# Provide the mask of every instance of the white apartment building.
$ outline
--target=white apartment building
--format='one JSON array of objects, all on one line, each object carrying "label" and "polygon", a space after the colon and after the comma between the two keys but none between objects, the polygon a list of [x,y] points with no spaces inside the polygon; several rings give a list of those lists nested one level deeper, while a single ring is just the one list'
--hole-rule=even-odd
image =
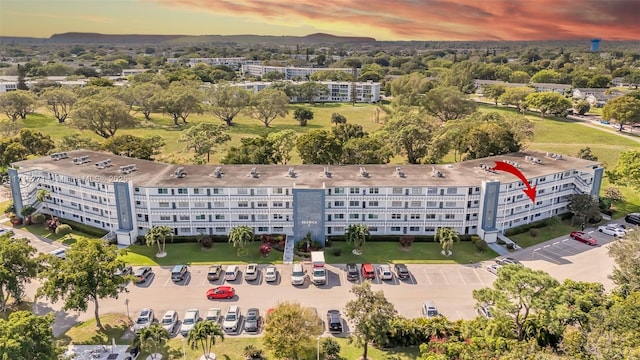
[{"label": "white apartment building", "polygon": [[[263,62],[259,60],[250,60],[243,57],[232,57],[228,58],[194,58],[184,59],[189,67],[192,67],[200,63],[204,63],[210,66],[223,65],[231,67],[237,70],[240,70],[241,66],[246,64],[255,65],[259,65]],[[177,58],[168,58],[167,61],[169,63],[178,63],[184,60]]]},{"label": "white apartment building", "polygon": [[0,93],[8,92],[10,91],[14,91],[18,90],[17,84],[17,80],[16,82],[0,82]]},{"label": "white apartment building", "polygon": [[[352,102],[353,86],[355,86],[355,90],[356,102],[361,103],[374,103],[380,100],[381,84],[372,82],[356,82],[355,85],[351,82],[343,82],[321,81],[319,83],[327,86],[329,91],[327,95],[319,96],[315,98],[315,102]],[[230,84],[234,86],[242,87],[251,92],[256,93],[270,86],[273,82],[239,82]],[[308,100],[306,99],[293,96],[290,102],[304,102]],[[303,82],[290,82],[291,84],[298,85],[305,83]]]},{"label": "white apartment building", "polygon": [[[477,234],[489,242],[496,241],[498,232],[566,212],[569,195],[583,193],[598,196],[604,170],[598,162],[538,152],[517,153],[444,165],[356,165],[334,166],[312,165],[174,165],[123,157],[101,152],[78,150],[14,163],[9,170],[11,191],[17,214],[26,205],[40,206],[36,199],[39,188],[49,190],[50,196],[41,207],[42,212],[114,232],[119,244],[128,245],[154,225],[170,226],[176,236],[207,234],[226,235],[234,226],[249,225],[257,234],[280,233],[300,239],[310,232],[314,239],[323,242],[326,236],[343,234],[350,224],[367,224],[372,235],[433,235],[438,227],[453,227],[461,234]],[[512,174],[489,170],[498,161],[505,161],[518,167],[538,192],[534,203],[524,193],[525,185]]]},{"label": "white apartment building", "polygon": [[[285,80],[304,79],[308,79],[312,73],[320,71],[337,71],[344,72],[350,75],[352,74],[352,68],[324,68],[302,67],[290,67],[270,66],[262,65],[242,64],[241,71],[244,76],[250,75],[251,76],[257,76],[261,77],[270,72],[279,72],[283,74]],[[358,73],[359,69],[357,69]]]}]

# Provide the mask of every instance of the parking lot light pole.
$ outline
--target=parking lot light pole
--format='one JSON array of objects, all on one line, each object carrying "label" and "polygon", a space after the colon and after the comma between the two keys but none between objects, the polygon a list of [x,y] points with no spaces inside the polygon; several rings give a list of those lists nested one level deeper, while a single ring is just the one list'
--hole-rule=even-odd
[{"label": "parking lot light pole", "polygon": [[320,341],[321,337],[319,335],[317,338],[317,360],[320,360]]}]

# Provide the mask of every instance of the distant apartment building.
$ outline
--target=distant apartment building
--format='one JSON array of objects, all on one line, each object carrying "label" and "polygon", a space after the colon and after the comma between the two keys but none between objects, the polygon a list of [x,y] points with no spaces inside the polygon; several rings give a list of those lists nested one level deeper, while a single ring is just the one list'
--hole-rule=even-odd
[{"label": "distant apartment building", "polygon": [[[356,102],[361,103],[374,103],[380,100],[381,84],[373,82],[343,82],[321,81],[320,83],[327,86],[329,92],[325,95],[316,97],[314,102],[352,102],[352,96],[354,95],[353,88],[355,85],[355,90]],[[273,84],[270,82],[237,82],[230,85],[241,87],[254,93],[262,90]],[[304,102],[308,100],[306,99],[293,96],[290,102]],[[291,84],[302,84],[305,82],[291,82]]]},{"label": "distant apartment building", "polygon": [[[499,234],[510,228],[565,213],[571,194],[599,195],[604,168],[597,162],[534,151],[497,156],[444,165],[350,165],[336,166],[314,165],[175,165],[124,157],[102,152],[78,150],[13,163],[9,171],[11,193],[18,215],[25,206],[32,205],[49,214],[110,231],[121,245],[129,245],[153,226],[169,226],[175,236],[226,235],[234,226],[251,226],[256,234],[282,233],[301,240],[308,232],[322,243],[327,236],[343,235],[351,224],[365,224],[372,235],[434,235],[439,227],[452,227],[460,234],[477,234],[489,242],[495,242]],[[527,185],[511,174],[491,170],[496,161],[504,161],[518,168],[527,177]],[[51,194],[42,205],[37,200],[37,194],[42,188]],[[536,189],[535,203],[531,201],[523,191],[530,186]]]},{"label": "distant apartment building", "polygon": [[0,93],[3,93],[18,90],[18,85],[17,81],[15,82],[6,82],[2,81],[4,82],[0,82]]},{"label": "distant apartment building", "polygon": [[167,62],[172,63],[186,62],[186,63],[190,68],[198,64],[203,63],[212,66],[221,65],[228,66],[236,70],[240,70],[242,65],[259,65],[263,62],[259,60],[250,60],[243,57],[231,57],[229,58],[188,58],[190,59],[171,58],[167,59]]},{"label": "distant apartment building", "polygon": [[339,71],[352,75],[352,68],[325,68],[303,67],[283,67],[277,66],[255,65],[245,64],[247,65],[242,65],[241,71],[244,76],[252,76],[261,77],[268,73],[275,72],[283,73],[285,80],[308,79],[311,74],[320,71]]}]

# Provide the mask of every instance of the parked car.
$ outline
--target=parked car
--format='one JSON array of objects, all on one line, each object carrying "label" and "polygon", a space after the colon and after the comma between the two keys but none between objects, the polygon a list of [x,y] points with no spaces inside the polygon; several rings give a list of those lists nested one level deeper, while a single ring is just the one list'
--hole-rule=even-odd
[{"label": "parked car", "polygon": [[325,268],[326,267],[314,267],[312,273],[312,280],[314,284],[314,285],[318,286],[319,285],[325,285],[327,282],[327,272]]},{"label": "parked car", "polygon": [[497,276],[498,274],[499,269],[503,266],[498,264],[494,264],[492,265],[487,267],[487,271],[488,271],[493,274]]},{"label": "parked car", "polygon": [[259,276],[259,272],[258,265],[256,264],[248,264],[245,271],[244,276],[246,281],[253,281],[257,280]]},{"label": "parked car", "polygon": [[223,321],[223,330],[226,332],[233,332],[233,333],[237,332],[241,315],[240,307],[235,305],[230,307],[229,307]]},{"label": "parked car", "polygon": [[126,265],[120,269],[116,270],[114,273],[114,275],[119,276],[124,276],[131,275],[133,274],[133,270],[132,266],[128,265]]},{"label": "parked car", "polygon": [[149,278],[153,275],[153,271],[151,267],[147,266],[144,266],[137,269],[136,270],[134,274],[137,283],[144,283],[149,280]]},{"label": "parked car", "polygon": [[12,229],[0,228],[0,236],[10,236],[8,237],[14,236],[14,231]]},{"label": "parked car", "polygon": [[148,308],[144,308],[138,316],[135,322],[134,326],[134,330],[137,331],[141,330],[141,329],[149,327],[153,322],[154,320],[154,313],[152,309]]},{"label": "parked car", "polygon": [[364,279],[368,279],[373,280],[376,276],[373,265],[369,263],[365,263],[367,264],[362,264],[361,269],[362,275]]},{"label": "parked car", "polygon": [[182,281],[186,278],[188,271],[188,269],[186,265],[175,265],[172,269],[171,274],[171,278],[173,282],[178,282]]},{"label": "parked car", "polygon": [[216,265],[213,265],[208,268],[207,277],[208,281],[215,281],[219,280],[222,274],[222,266],[218,264],[214,264]]},{"label": "parked car", "polygon": [[600,123],[606,125],[610,125],[610,122],[606,120],[600,120]]},{"label": "parked car", "polygon": [[620,228],[615,227],[608,225],[598,226],[597,230],[602,233],[608,235],[616,237],[621,237],[625,235],[626,235],[626,231]]},{"label": "parked car", "polygon": [[221,318],[221,309],[219,308],[209,308],[205,316],[205,320],[207,321],[211,321],[215,323],[219,322]]},{"label": "parked car", "polygon": [[303,285],[305,283],[306,277],[306,272],[304,269],[303,265],[300,263],[296,263],[292,265],[291,283],[295,286]]},{"label": "parked car", "polygon": [[498,258],[495,260],[496,264],[501,265],[509,265],[513,264],[514,265],[518,265],[522,266],[522,263],[516,259],[509,257],[501,257],[503,258]]},{"label": "parked car", "polygon": [[200,320],[199,313],[199,309],[190,309],[186,311],[186,312],[181,325],[180,330],[181,335],[186,337],[188,334]]},{"label": "parked car", "polygon": [[593,246],[597,245],[597,240],[594,238],[589,234],[582,231],[575,231],[570,233],[570,238],[587,244]]},{"label": "parked car", "polygon": [[399,279],[410,279],[411,276],[409,271],[406,265],[404,264],[394,264],[396,275]]},{"label": "parked car", "polygon": [[235,290],[233,287],[227,286],[219,286],[221,287],[217,287],[209,289],[206,294],[207,299],[211,300],[216,299],[230,299],[234,297],[235,295]]},{"label": "parked car", "polygon": [[56,249],[48,253],[55,256],[61,259],[66,259],[66,249],[62,248],[58,248],[60,249]]},{"label": "parked car", "polygon": [[329,310],[327,313],[327,324],[328,328],[331,333],[342,333],[343,331],[343,327],[341,315],[339,311],[340,310]]},{"label": "parked car", "polygon": [[422,315],[428,318],[431,318],[439,316],[439,313],[435,304],[433,301],[425,301],[422,306]]},{"label": "parked car", "polygon": [[492,318],[491,307],[491,306],[484,304],[480,305],[477,310],[479,315],[480,315],[487,318]]},{"label": "parked car", "polygon": [[392,280],[393,278],[393,274],[391,270],[391,267],[387,264],[383,264],[378,266],[377,270],[378,274],[378,277],[382,280]]},{"label": "parked car", "polygon": [[277,269],[275,266],[271,265],[265,268],[265,281],[268,282],[273,282],[277,281],[278,274]]},{"label": "parked car", "polygon": [[354,263],[349,263],[346,265],[347,279],[349,281],[354,281],[359,280],[360,276],[359,277],[359,272],[356,264]]},{"label": "parked car", "polygon": [[630,224],[635,225],[640,225],[640,213],[631,213],[625,216],[625,221]]},{"label": "parked car", "polygon": [[260,321],[260,317],[259,310],[256,308],[251,308],[247,310],[247,311],[244,322],[244,330],[247,332],[257,332],[259,331]]},{"label": "parked car", "polygon": [[239,269],[237,265],[230,265],[226,268],[224,277],[225,281],[235,281],[239,273]]},{"label": "parked car", "polygon": [[167,330],[170,334],[173,334],[175,330],[176,326],[178,322],[178,315],[176,311],[170,310],[165,313],[160,322],[162,327]]}]

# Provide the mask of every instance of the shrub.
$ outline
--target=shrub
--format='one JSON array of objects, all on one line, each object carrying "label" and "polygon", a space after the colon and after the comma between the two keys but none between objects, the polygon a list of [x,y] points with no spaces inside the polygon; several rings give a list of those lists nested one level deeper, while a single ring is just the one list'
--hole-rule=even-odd
[{"label": "shrub", "polygon": [[497,244],[501,245],[505,245],[506,243],[506,242],[499,238],[497,240]]},{"label": "shrub", "polygon": [[204,236],[200,241],[200,243],[203,248],[209,249],[213,246],[213,242],[214,243],[212,238],[208,236]]},{"label": "shrub", "polygon": [[44,214],[40,213],[37,213],[32,216],[32,223],[37,224],[42,224],[46,221],[46,217]]},{"label": "shrub", "polygon": [[266,257],[270,254],[272,247],[267,243],[263,244],[259,247],[260,254],[265,257]]},{"label": "shrub", "polygon": [[334,248],[333,250],[332,248],[332,252],[334,256],[337,256],[335,257],[341,256],[342,250],[341,248]]},{"label": "shrub", "polygon": [[485,240],[479,238],[479,239],[474,242],[474,244],[478,251],[483,253],[484,252],[485,252],[488,247],[488,246]]},{"label": "shrub", "polygon": [[506,245],[507,249],[511,250],[515,249],[515,244],[513,243],[509,243]]},{"label": "shrub", "polygon": [[66,224],[61,224],[57,226],[55,230],[56,235],[61,236],[63,236],[71,233],[72,229],[71,226],[70,226]]},{"label": "shrub", "polygon": [[4,214],[16,213],[15,212],[15,206],[12,201],[4,210]]},{"label": "shrub", "polygon": [[61,224],[58,219],[57,216],[45,221],[45,227],[52,232],[56,233],[55,232],[58,226],[62,225]]},{"label": "shrub", "polygon": [[29,216],[33,214],[36,210],[33,206],[26,206],[21,209],[20,214],[23,216]]},{"label": "shrub", "polygon": [[326,359],[334,359],[338,357],[340,352],[341,348],[339,344],[337,341],[331,338],[324,338],[321,345],[322,347],[322,353],[324,353]]},{"label": "shrub", "polygon": [[294,254],[300,257],[307,258],[309,258],[311,253],[298,250],[294,250]]},{"label": "shrub", "polygon": [[284,245],[277,244],[273,244],[272,247],[272,249],[276,250],[280,252],[284,252]]},{"label": "shrub", "polygon": [[535,228],[531,228],[530,230],[529,228],[529,235],[532,237],[537,237],[537,236],[539,233],[539,229]]},{"label": "shrub", "polygon": [[399,241],[402,247],[405,248],[410,247],[415,239],[415,237],[409,235],[399,236]]}]

